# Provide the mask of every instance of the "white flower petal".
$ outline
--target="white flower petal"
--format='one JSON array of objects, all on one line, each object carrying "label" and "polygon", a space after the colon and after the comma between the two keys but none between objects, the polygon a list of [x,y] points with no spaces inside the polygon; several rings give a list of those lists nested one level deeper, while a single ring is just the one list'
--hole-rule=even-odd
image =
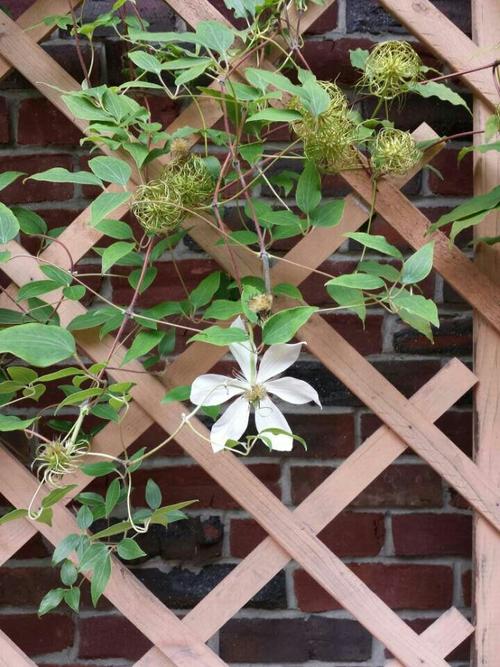
[{"label": "white flower petal", "polygon": [[[230,351],[240,367],[244,377],[245,377],[250,384],[254,384],[255,380],[257,357],[256,351],[253,345],[249,341],[242,343],[234,343],[229,346]],[[241,317],[237,317],[230,326],[247,331]]]},{"label": "white flower petal", "polygon": [[[268,428],[277,428],[287,432],[291,433],[290,426],[282,413],[270,399],[267,397],[260,401],[260,405],[255,412],[255,420],[258,434]],[[293,437],[283,434],[273,434],[267,431],[263,436],[270,440],[273,450],[282,451],[291,451],[293,444]]]},{"label": "white flower petal", "polygon": [[246,430],[248,424],[250,409],[250,404],[244,397],[240,397],[229,406],[218,420],[212,427],[211,432],[211,442],[214,452],[222,451],[227,440],[238,440]]},{"label": "white flower petal", "polygon": [[278,379],[265,382],[265,389],[270,393],[274,394],[283,400],[293,404],[304,404],[312,401],[321,407],[319,397],[315,389],[307,382],[291,377],[283,377]]},{"label": "white flower petal", "polygon": [[298,343],[294,344],[281,344],[271,345],[262,357],[257,375],[257,383],[262,383],[270,378],[278,375],[295,363],[299,356],[303,343]]},{"label": "white flower petal", "polygon": [[198,377],[193,383],[191,388],[190,399],[193,404],[211,406],[218,405],[242,393],[246,390],[246,386],[240,381],[223,375],[215,374],[205,374]]}]

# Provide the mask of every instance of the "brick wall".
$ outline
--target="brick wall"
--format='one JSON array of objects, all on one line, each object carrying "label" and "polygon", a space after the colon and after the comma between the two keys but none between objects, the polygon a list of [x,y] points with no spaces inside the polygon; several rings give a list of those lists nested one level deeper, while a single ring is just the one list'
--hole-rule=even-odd
[{"label": "brick wall", "polygon": [[[464,501],[416,456],[405,454],[356,499],[353,505],[324,530],[320,537],[379,595],[420,631],[452,604],[467,611],[470,599],[471,518]],[[262,539],[264,533],[246,513],[175,445],[147,464],[137,476],[138,488],[152,471],[171,501],[199,498],[189,520],[165,530],[158,527],[142,540],[149,557],[133,565],[134,572],[162,601],[181,614],[192,607]],[[210,642],[231,665],[313,665],[382,667],[385,650],[294,563],[289,564]],[[62,612],[37,620],[36,610],[40,597],[57,580],[50,566],[50,550],[40,537],[34,539],[0,570],[0,626],[40,665],[117,667],[130,664],[148,649],[148,641],[104,601],[96,613],[87,601],[80,618]],[[256,475],[289,506],[295,506],[374,430],[380,422],[344,386],[306,355],[294,374],[308,378],[319,390],[325,409],[311,421],[309,407],[289,415],[295,432],[308,438],[309,453],[296,449],[291,455],[254,457],[247,462]],[[406,395],[411,395],[452,356],[471,361],[471,314],[465,304],[438,275],[427,280],[426,291],[439,302],[442,323],[433,345],[382,311],[370,311],[364,332],[356,318],[344,314],[328,317],[333,325]],[[79,146],[79,132],[16,73],[0,83],[0,152],[3,168],[31,173],[57,165],[77,169],[85,162],[87,152]],[[309,31],[303,52],[319,77],[353,83],[348,50],[386,38],[404,35],[404,29],[378,7],[377,0],[338,0]],[[456,167],[457,143],[451,143],[433,163],[443,173],[443,181],[428,170],[413,179],[404,191],[432,220],[471,193],[471,164],[465,159],[459,172]],[[44,216],[51,227],[65,226],[90,202],[90,188],[29,182],[24,188],[16,184],[4,191],[6,203],[23,202]],[[469,129],[470,119],[465,112],[428,100],[409,100],[403,111],[397,113],[399,125],[412,130],[424,119],[437,131],[449,134]],[[471,453],[471,407],[469,395],[437,422],[439,426],[466,452]],[[114,83],[120,79],[121,47],[106,35],[98,44],[96,79]],[[178,251],[178,266],[190,285],[214,267],[189,239]],[[66,34],[55,34],[43,47],[74,76],[81,78],[76,54]],[[142,0],[139,4],[155,29],[170,30],[181,25],[160,0]],[[171,264],[164,260],[150,298],[155,301],[176,298],[177,285]],[[463,29],[470,32],[469,0],[436,0],[436,4]],[[341,271],[356,259],[356,249],[346,244],[328,263],[328,271]],[[166,99],[151,100],[156,116],[166,124],[176,115],[176,107]],[[129,295],[122,282],[91,280],[121,303]],[[323,290],[315,277],[303,286],[308,301],[321,304]],[[407,252],[408,246],[379,218],[374,227]],[[0,1],[16,17],[31,1]],[[328,192],[339,197],[346,189],[338,178],[328,180]],[[157,443],[162,433],[154,426],[140,439],[143,444]],[[89,16],[105,9],[111,2],[94,0],[87,2]],[[454,665],[466,664],[467,646],[454,653]],[[79,265],[99,270],[95,255],[90,253]],[[427,62],[437,63],[419,47]]]}]

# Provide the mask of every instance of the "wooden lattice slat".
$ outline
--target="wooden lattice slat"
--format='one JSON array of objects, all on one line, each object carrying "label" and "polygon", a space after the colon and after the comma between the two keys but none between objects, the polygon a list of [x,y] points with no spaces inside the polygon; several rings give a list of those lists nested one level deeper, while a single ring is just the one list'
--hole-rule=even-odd
[{"label": "wooden lattice slat", "polygon": [[[407,665],[445,665],[444,656],[470,633],[471,627],[456,610],[450,610],[418,637],[314,536],[410,444],[473,504],[495,527],[500,527],[495,486],[431,422],[476,381],[472,374],[456,361],[449,365],[409,401],[395,390],[352,347],[319,317],[315,317],[297,336],[309,340],[309,349],[387,423],[334,473],[292,514],[231,454],[214,456],[191,433],[181,432],[177,441],[269,532],[269,536],[181,622],[148,594],[120,564],[115,567],[148,609],[172,627],[173,636],[167,640],[160,638],[155,622],[145,633],[157,645],[140,661],[139,665],[207,665],[224,664],[203,643],[233,614],[292,557]],[[76,89],[78,85],[8,18],[0,17],[0,53],[33,82],[55,83],[66,90]],[[426,1],[398,3],[382,0],[402,21],[414,20],[418,35],[454,67],[459,67],[462,48],[473,44]],[[500,312],[492,281],[476,271],[464,256],[449,248],[439,236],[436,268],[499,330]],[[164,390],[158,380],[142,375],[134,392],[135,401],[123,423],[128,445],[154,420],[169,432],[179,423],[183,407],[176,405],[165,408],[158,404]],[[287,256],[290,261],[309,265],[312,251],[318,252],[318,264],[342,243],[341,233],[358,228],[366,219],[366,212],[355,196],[349,195],[343,221],[337,230],[317,230],[298,244]],[[376,208],[415,248],[423,243],[428,222],[392,184],[382,182]],[[14,505],[25,505],[32,493],[35,478],[4,450],[0,454],[0,487]],[[220,358],[221,352],[197,343],[173,363],[164,384],[178,384],[193,376],[193,367],[207,369]],[[101,236],[88,227],[88,209],[63,233],[74,257],[81,257]],[[172,0],[168,3],[190,24],[221,15],[205,0]],[[192,237],[230,272],[225,250],[213,246],[218,235],[210,226],[190,223]],[[42,526],[39,530],[55,543],[72,529],[74,519],[67,509],[57,508],[58,523],[52,529]],[[33,258],[9,262],[7,272],[15,282],[25,282],[27,274],[36,279],[41,275]],[[281,261],[273,270],[273,279],[299,284],[311,271]],[[34,527],[26,521],[9,533],[9,547],[0,546],[0,555],[5,558],[34,533]],[[483,74],[463,77],[486,104],[492,104],[492,81]],[[109,341],[98,342],[87,334],[79,336],[80,347],[96,360],[108,356]],[[123,599],[124,591],[112,586],[106,594],[142,630],[144,623]],[[94,446],[110,452],[119,442],[117,426],[109,425],[95,441]],[[236,248],[238,260],[250,274],[260,269],[256,258]],[[307,28],[333,0],[322,6],[314,5],[301,19],[301,29]],[[13,657],[9,667],[31,664],[9,641],[0,637]],[[79,304],[64,304],[60,311],[64,322],[84,311]],[[191,107],[181,114],[172,127],[196,123],[196,111]],[[350,184],[366,202],[366,178],[355,175]],[[56,243],[43,253],[46,260],[65,265]],[[69,117],[57,94],[40,84],[39,89]],[[220,111],[214,103],[204,111],[212,124],[220,117]],[[32,14],[37,16],[46,3],[38,0]],[[127,369],[112,373],[118,378],[127,377]],[[221,611],[221,599],[229,601],[229,609]],[[141,365],[135,362],[127,368],[140,371]],[[28,255],[13,242],[12,249]],[[118,365],[122,350],[112,358]],[[402,224],[398,217],[404,215],[410,219]],[[85,124],[72,119],[84,132]],[[124,215],[125,206],[113,214]],[[43,38],[41,29],[32,37]],[[263,563],[269,566],[262,577]],[[14,486],[10,473],[19,482]],[[238,586],[233,585],[238,571]]]}]

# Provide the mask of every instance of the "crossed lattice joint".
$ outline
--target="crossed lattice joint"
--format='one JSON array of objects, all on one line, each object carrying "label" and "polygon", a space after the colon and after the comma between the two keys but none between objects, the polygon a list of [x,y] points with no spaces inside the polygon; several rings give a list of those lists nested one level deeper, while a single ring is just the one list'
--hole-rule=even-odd
[{"label": "crossed lattice joint", "polygon": [[[181,621],[134,577],[116,558],[105,596],[155,645],[136,666],[198,667],[226,664],[204,643],[292,559],[296,560],[319,584],[392,651],[399,661],[388,661],[393,665],[445,667],[445,656],[473,632],[473,627],[454,607],[445,613],[419,636],[319,540],[316,535],[409,446],[456,488],[491,525],[500,530],[500,497],[489,479],[433,423],[477,382],[474,374],[457,360],[452,360],[408,401],[341,336],[319,316],[315,316],[297,334],[299,340],[307,340],[311,352],[385,422],[292,513],[231,453],[215,454],[189,429],[180,432],[176,441],[267,530],[268,536]],[[120,425],[110,423],[94,440],[93,450],[118,455],[156,421],[168,433],[178,426],[184,408],[180,404],[160,405],[166,387],[189,382],[212,367],[225,353],[218,348],[195,343],[174,361],[163,379],[139,373],[129,411]],[[0,14],[0,76],[15,67],[84,132],[86,124],[70,115],[55,90],[78,90],[78,84],[33,41],[43,39],[48,29],[41,24],[27,35],[22,30],[39,22],[46,12],[46,0],[38,0],[16,23]],[[345,233],[357,229],[366,222],[371,183],[362,171],[342,175],[354,191],[346,197],[343,219],[336,229],[316,228],[285,256],[295,264],[279,262],[272,268],[272,281],[300,284],[343,243]],[[426,0],[381,0],[389,9],[456,70],[462,68],[479,49]],[[493,284],[440,233],[435,234],[435,268],[470,302],[493,327],[500,331],[500,306]],[[398,190],[414,173],[402,179],[380,181],[376,210],[416,249],[427,241],[428,220]],[[52,528],[27,521],[0,527],[0,557],[4,563],[39,530],[54,545],[77,527],[73,514],[63,506],[56,506]],[[0,449],[0,490],[14,506],[26,506],[38,481],[6,449]],[[15,258],[4,266],[13,283],[0,298],[2,305],[10,305],[18,284],[42,277],[37,263],[16,241],[8,244]],[[90,210],[83,211],[60,237],[74,259],[82,257],[102,236],[89,226]],[[219,235],[212,227],[190,219],[190,235],[230,273],[232,268],[225,248],[215,245]],[[192,26],[204,19],[226,20],[205,0],[193,6],[180,0],[169,0],[169,5]],[[85,331],[78,336],[79,347],[95,361],[106,359],[112,344]],[[482,72],[463,77],[483,103],[492,107],[496,98],[493,82]],[[0,649],[11,667],[35,664],[6,636],[0,635]],[[254,256],[235,248],[242,274],[258,274],[260,265]],[[328,0],[322,5],[312,5],[299,22],[303,32],[335,1]],[[69,257],[55,243],[43,252],[42,259],[67,267]],[[78,302],[64,302],[59,311],[63,324],[86,312]],[[189,106],[168,129],[196,124],[200,111]],[[216,123],[221,114],[217,104],[206,98],[201,103],[207,125]],[[112,372],[117,380],[128,377],[128,371],[144,370],[139,362],[132,362],[122,370]],[[418,140],[435,136],[426,125],[414,132]],[[66,1],[51,2],[51,13],[68,11]],[[89,479],[77,473],[75,495],[87,484]],[[110,364],[119,368],[124,349],[113,353]],[[423,162],[429,161],[441,146],[436,145],[425,154]],[[126,214],[126,205],[114,211],[114,218]],[[313,256],[315,266],[307,270],[296,265],[310,265]],[[450,50],[450,34],[458,48]],[[197,422],[196,429],[207,434],[205,427]],[[163,166],[160,158],[154,168]]]}]

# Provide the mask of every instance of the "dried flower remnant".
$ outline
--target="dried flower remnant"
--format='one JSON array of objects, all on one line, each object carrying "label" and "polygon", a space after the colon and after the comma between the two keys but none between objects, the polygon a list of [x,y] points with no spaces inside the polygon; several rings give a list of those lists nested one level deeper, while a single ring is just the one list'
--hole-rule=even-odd
[{"label": "dried flower remnant", "polygon": [[422,62],[420,57],[409,43],[404,41],[386,41],[377,44],[370,53],[366,61],[364,74],[361,80],[361,85],[367,88],[371,94],[383,100],[389,101],[408,91],[408,86],[417,82],[422,76]]},{"label": "dried flower remnant", "polygon": [[60,484],[63,477],[76,471],[82,462],[82,459],[88,450],[89,446],[88,440],[82,439],[73,442],[72,439],[65,440],[55,439],[55,440],[39,445],[36,451],[36,456],[34,460],[33,465],[37,467],[37,472],[39,479],[51,486],[56,487]]}]

